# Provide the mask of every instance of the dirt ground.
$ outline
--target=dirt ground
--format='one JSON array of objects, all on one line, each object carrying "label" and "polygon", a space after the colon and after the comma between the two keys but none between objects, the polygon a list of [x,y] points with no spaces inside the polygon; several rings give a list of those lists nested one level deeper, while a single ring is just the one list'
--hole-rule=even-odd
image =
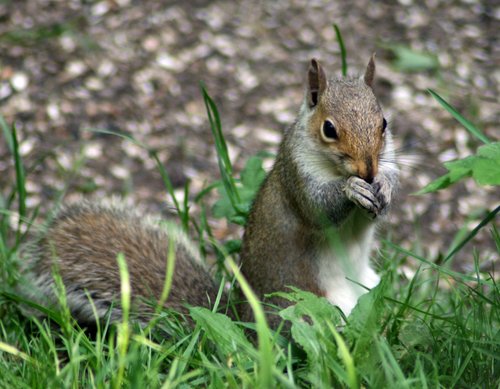
[{"label": "dirt ground", "polygon": [[[206,185],[219,177],[213,144],[200,91],[200,82],[204,83],[219,108],[232,159],[238,171],[247,159],[262,149],[275,152],[283,130],[292,123],[301,102],[308,59],[318,57],[332,75],[340,75],[340,54],[332,23],[338,24],[344,36],[350,73],[361,75],[372,52],[377,52],[377,78],[375,87],[397,142],[403,174],[402,191],[386,226],[395,242],[434,259],[447,250],[457,232],[464,226],[470,230],[500,202],[500,195],[491,188],[479,188],[472,179],[434,195],[418,196],[410,195],[444,172],[442,162],[469,155],[480,145],[427,94],[427,87],[437,91],[493,139],[498,139],[500,62],[500,6],[493,1],[473,1],[407,0],[380,2],[363,0],[343,1],[151,1],[118,0],[96,1],[5,0],[0,2],[0,112],[8,124],[15,123],[22,141],[21,151],[28,169],[29,208],[41,206],[41,215],[55,203],[57,195],[66,188],[66,200],[81,195],[100,197],[116,194],[126,195],[130,201],[152,212],[171,213],[168,198],[157,169],[145,150],[117,137],[95,133],[88,129],[106,129],[125,132],[157,151],[179,192],[187,180],[191,181],[191,199]],[[478,235],[454,265],[461,270],[472,269],[474,249],[478,251],[486,269],[497,259],[488,229]],[[412,49],[439,64],[419,71],[398,68],[391,47]],[[0,190],[5,196],[14,183],[14,166],[3,137],[0,143]],[[241,235],[241,231],[220,221],[211,220],[220,239]],[[85,163],[77,175],[73,168],[84,156]]]}]

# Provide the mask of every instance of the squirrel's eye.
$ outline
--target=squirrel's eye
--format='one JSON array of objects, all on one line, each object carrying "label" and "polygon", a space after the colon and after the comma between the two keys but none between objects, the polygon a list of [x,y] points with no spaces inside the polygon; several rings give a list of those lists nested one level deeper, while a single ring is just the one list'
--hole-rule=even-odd
[{"label": "squirrel's eye", "polygon": [[322,137],[325,142],[332,142],[337,139],[338,139],[338,135],[334,125],[333,124],[330,120],[325,120],[323,124],[321,133]]},{"label": "squirrel's eye", "polygon": [[387,122],[385,118],[383,118],[382,132],[385,132],[385,130],[387,126]]}]

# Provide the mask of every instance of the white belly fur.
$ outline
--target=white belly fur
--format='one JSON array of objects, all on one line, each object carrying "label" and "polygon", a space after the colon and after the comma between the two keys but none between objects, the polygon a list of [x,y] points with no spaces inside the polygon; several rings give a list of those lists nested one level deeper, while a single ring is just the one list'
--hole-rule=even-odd
[{"label": "white belly fur", "polygon": [[334,237],[330,237],[318,256],[318,280],[320,288],[325,291],[327,299],[342,310],[346,316],[351,312],[360,296],[367,292],[367,288],[372,288],[378,284],[380,278],[370,266],[369,257],[376,226],[363,215],[356,214],[340,228],[333,231]]}]

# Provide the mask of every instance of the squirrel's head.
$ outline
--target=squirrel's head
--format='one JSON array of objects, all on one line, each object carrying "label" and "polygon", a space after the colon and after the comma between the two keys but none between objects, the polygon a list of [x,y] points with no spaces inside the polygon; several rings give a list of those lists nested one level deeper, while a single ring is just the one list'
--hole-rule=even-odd
[{"label": "squirrel's head", "polygon": [[372,85],[375,71],[374,55],[372,55],[363,78],[341,79],[328,79],[323,68],[315,58],[311,60],[308,72],[306,98],[303,108],[307,114],[302,116],[307,122],[302,127],[311,134],[316,149],[327,159],[332,162],[331,167],[336,175],[345,176],[357,176],[370,183],[377,174],[379,158],[384,146],[385,131],[387,123],[372,89]]}]

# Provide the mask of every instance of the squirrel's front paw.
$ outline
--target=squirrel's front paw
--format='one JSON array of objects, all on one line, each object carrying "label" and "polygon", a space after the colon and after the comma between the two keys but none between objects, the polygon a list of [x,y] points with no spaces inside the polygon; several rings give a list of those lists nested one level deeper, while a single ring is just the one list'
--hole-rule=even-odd
[{"label": "squirrel's front paw", "polygon": [[390,183],[385,176],[379,175],[375,177],[373,185],[375,195],[379,202],[380,206],[380,212],[383,213],[388,210],[388,205],[390,204],[392,195],[392,188]]},{"label": "squirrel's front paw", "polygon": [[380,202],[376,195],[375,188],[370,184],[359,177],[351,176],[347,180],[344,191],[348,199],[354,203],[361,208],[366,210],[373,219],[379,214],[380,210]]}]

